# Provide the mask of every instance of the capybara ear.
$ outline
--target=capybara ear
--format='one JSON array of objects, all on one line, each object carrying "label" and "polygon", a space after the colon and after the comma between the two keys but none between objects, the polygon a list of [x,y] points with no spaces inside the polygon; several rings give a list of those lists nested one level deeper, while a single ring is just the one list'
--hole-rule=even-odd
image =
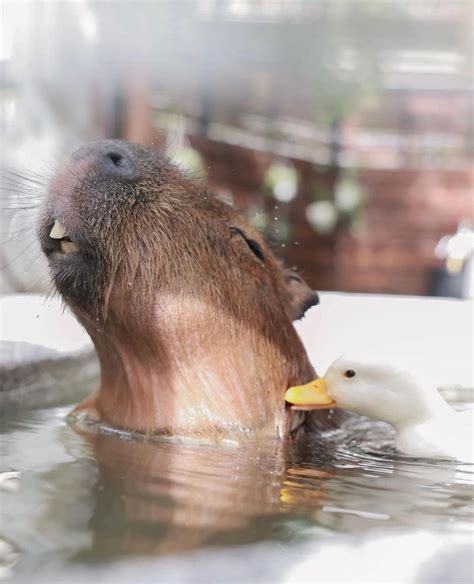
[{"label": "capybara ear", "polygon": [[301,319],[309,308],[318,304],[319,304],[319,296],[317,292],[311,289],[302,277],[295,271],[287,268],[284,272],[289,294],[289,304],[287,307],[287,311],[288,315],[292,321]]}]

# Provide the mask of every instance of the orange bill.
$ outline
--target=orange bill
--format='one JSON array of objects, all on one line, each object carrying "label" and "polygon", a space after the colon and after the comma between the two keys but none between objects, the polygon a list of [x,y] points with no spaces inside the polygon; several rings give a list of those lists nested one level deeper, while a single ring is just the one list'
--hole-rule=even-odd
[{"label": "orange bill", "polygon": [[285,400],[294,406],[294,409],[303,409],[307,410],[318,409],[324,409],[334,407],[336,405],[333,399],[328,394],[325,380],[321,378],[304,385],[296,386],[289,388],[285,394]]}]

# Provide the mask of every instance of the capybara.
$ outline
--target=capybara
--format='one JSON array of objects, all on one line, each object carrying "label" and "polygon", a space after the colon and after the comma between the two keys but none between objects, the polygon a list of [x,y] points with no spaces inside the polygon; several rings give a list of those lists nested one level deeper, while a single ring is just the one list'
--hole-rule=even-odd
[{"label": "capybara", "polygon": [[57,289],[91,336],[101,364],[101,379],[97,394],[81,406],[111,425],[137,432],[205,437],[269,435],[280,436],[285,433],[286,413],[283,397],[287,387],[308,382],[316,376],[292,323],[318,302],[318,296],[296,272],[284,268],[259,234],[238,211],[208,191],[202,183],[189,177],[158,151],[125,142],[108,140],[92,143],[75,152],[51,181],[39,226],[39,237]]}]

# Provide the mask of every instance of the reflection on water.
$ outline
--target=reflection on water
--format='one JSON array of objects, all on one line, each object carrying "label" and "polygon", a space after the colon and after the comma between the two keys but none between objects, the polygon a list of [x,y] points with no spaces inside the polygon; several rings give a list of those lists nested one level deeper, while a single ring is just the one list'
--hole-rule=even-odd
[{"label": "reflection on water", "polygon": [[[20,414],[2,422],[1,471],[8,474],[0,475],[1,517],[0,546],[10,558],[9,568],[20,575],[46,569],[55,570],[68,564],[129,555],[156,555],[215,546],[270,540],[282,542],[321,540],[334,537],[336,532],[360,532],[372,528],[413,527],[456,532],[470,538],[473,467],[446,461],[422,461],[396,455],[392,448],[391,431],[386,425],[355,419],[346,422],[342,429],[285,443],[270,441],[231,447],[194,446],[159,442],[140,442],[103,434],[92,437],[79,436],[64,420],[69,408],[54,408],[37,412]],[[0,566],[8,564],[7,558],[0,558]],[[12,569],[12,557],[18,562]]]}]

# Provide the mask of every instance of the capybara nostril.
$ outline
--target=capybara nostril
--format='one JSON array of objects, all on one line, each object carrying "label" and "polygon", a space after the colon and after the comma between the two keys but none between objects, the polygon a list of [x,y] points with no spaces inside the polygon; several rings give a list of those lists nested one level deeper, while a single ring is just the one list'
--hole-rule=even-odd
[{"label": "capybara nostril", "polygon": [[98,157],[97,161],[102,171],[112,177],[122,178],[128,180],[136,180],[138,177],[137,167],[133,159],[131,154],[124,149],[114,145],[107,147],[98,149],[97,156]]},{"label": "capybara nostril", "polygon": [[124,160],[123,155],[117,152],[109,152],[107,155],[115,166],[119,167],[123,166]]},{"label": "capybara nostril", "polygon": [[138,167],[134,159],[133,153],[128,150],[125,144],[120,142],[107,140],[95,142],[84,147],[77,151],[72,157],[74,161],[86,161],[96,166],[101,174],[104,178],[119,179],[130,181],[138,180],[139,176]]}]

